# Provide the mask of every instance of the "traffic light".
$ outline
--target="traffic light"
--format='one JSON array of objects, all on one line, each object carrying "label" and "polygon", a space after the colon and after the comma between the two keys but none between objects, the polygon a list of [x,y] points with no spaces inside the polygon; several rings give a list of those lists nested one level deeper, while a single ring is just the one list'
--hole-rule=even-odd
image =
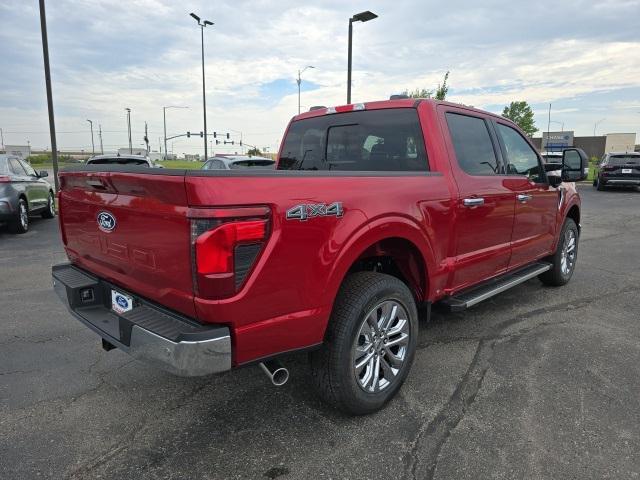
[{"label": "traffic light", "polygon": [[226,133],[226,138],[229,139],[230,139],[230,134],[228,133]]},{"label": "traffic light", "polygon": [[204,132],[200,131],[200,137],[203,138],[203,133]]},{"label": "traffic light", "polygon": [[240,146],[242,147],[243,145],[242,140],[240,140],[239,145]]},{"label": "traffic light", "polygon": [[191,132],[189,131],[187,131],[187,138],[190,138],[191,134]]},{"label": "traffic light", "polygon": [[218,145],[220,144],[220,141],[216,139],[215,141],[217,146]]},{"label": "traffic light", "polygon": [[214,131],[213,133],[213,137],[216,138],[217,138],[217,132]]}]

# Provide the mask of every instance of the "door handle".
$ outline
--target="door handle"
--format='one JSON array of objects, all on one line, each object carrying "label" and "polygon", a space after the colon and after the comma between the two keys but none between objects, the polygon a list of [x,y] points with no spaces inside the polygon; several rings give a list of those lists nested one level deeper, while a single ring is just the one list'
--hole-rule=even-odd
[{"label": "door handle", "polygon": [[532,199],[532,195],[526,194],[518,194],[517,196],[517,200],[522,203],[525,203]]},{"label": "door handle", "polygon": [[471,207],[480,206],[484,204],[484,198],[478,197],[476,198],[467,198],[463,199],[463,205],[467,207]]}]

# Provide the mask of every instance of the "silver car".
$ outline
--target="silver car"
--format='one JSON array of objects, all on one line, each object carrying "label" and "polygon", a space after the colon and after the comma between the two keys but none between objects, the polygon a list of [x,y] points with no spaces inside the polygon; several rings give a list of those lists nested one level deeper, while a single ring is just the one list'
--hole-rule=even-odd
[{"label": "silver car", "polygon": [[54,188],[43,178],[49,176],[47,171],[36,172],[28,163],[16,157],[4,155],[0,155],[0,223],[8,223],[10,230],[16,233],[26,233],[29,228],[29,215],[40,214],[44,218],[55,218]]},{"label": "silver car", "polygon": [[272,159],[264,157],[238,155],[228,156],[222,156],[209,159],[202,167],[203,170],[221,170],[244,169],[275,169],[275,161]]}]

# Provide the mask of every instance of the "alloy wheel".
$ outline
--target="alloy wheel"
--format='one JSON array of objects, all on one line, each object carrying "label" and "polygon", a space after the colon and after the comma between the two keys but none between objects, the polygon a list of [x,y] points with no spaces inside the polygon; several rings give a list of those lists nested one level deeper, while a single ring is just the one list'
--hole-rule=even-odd
[{"label": "alloy wheel", "polygon": [[28,227],[28,212],[26,204],[24,201],[21,201],[19,205],[19,220],[22,227],[25,231]]},{"label": "alloy wheel", "polygon": [[368,393],[375,393],[389,387],[396,379],[406,360],[411,331],[407,311],[397,300],[385,300],[373,308],[363,319],[354,345],[353,360],[353,372],[360,387]]},{"label": "alloy wheel", "polygon": [[567,229],[564,235],[561,259],[561,273],[566,276],[570,274],[575,266],[576,254],[577,240],[575,232],[571,229]]}]

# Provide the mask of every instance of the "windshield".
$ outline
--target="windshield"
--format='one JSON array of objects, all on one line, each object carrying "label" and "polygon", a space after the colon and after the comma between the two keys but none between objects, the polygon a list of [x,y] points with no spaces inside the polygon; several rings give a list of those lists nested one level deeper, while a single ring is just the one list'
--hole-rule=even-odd
[{"label": "windshield", "polygon": [[622,165],[629,164],[640,165],[640,155],[614,155],[609,158],[608,165]]},{"label": "windshield", "polygon": [[276,161],[270,160],[241,160],[230,163],[229,168],[234,169],[244,169],[249,168],[266,169],[270,169],[274,167]]},{"label": "windshield", "polygon": [[130,165],[149,166],[148,162],[144,159],[140,159],[121,157],[112,157],[108,158],[90,159],[86,163],[95,165],[100,164],[111,164]]}]

